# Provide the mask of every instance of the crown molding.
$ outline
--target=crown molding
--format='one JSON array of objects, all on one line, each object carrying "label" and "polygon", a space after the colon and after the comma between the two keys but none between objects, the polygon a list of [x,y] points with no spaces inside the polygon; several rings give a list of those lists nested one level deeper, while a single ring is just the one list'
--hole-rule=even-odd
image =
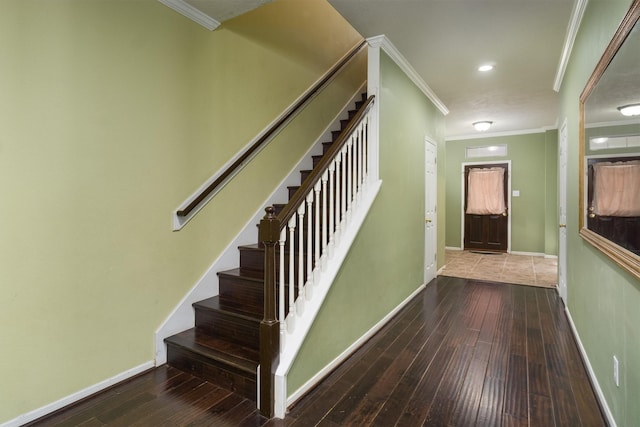
[{"label": "crown molding", "polygon": [[211,31],[215,30],[221,23],[183,0],[158,0],[158,1],[181,14],[206,28]]},{"label": "crown molding", "polygon": [[536,134],[545,133],[552,130],[556,130],[557,127],[552,126],[534,129],[530,129],[514,131],[509,131],[488,133],[484,132],[480,133],[463,135],[451,137],[446,137],[444,141],[474,140],[497,137],[513,136],[531,134]]},{"label": "crown molding", "polygon": [[376,48],[381,47],[387,54],[405,73],[438,109],[443,115],[447,115],[449,110],[428,85],[424,81],[417,72],[400,52],[385,35],[381,35],[367,38],[367,41],[371,47]]},{"label": "crown molding", "polygon": [[569,25],[567,31],[560,60],[559,62],[553,87],[554,91],[559,92],[561,87],[564,76],[571,54],[574,43],[588,2],[588,0],[576,0],[572,12]]}]

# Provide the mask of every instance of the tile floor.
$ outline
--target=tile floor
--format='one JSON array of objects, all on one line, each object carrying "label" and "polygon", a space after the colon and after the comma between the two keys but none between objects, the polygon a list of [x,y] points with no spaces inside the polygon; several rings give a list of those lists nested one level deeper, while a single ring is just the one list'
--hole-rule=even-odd
[{"label": "tile floor", "polygon": [[557,258],[545,258],[541,256],[533,256],[506,254],[490,254],[456,250],[446,250],[445,257],[445,266],[440,274],[446,276],[529,285],[545,287],[557,287]]}]

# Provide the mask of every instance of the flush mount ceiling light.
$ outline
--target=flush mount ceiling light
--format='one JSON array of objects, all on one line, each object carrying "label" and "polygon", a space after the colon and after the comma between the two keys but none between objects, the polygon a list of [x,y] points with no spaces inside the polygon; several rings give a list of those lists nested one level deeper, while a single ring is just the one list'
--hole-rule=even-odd
[{"label": "flush mount ceiling light", "polygon": [[482,132],[488,130],[491,126],[493,122],[491,121],[477,121],[479,122],[475,122],[472,124],[476,130]]},{"label": "flush mount ceiling light", "polygon": [[489,64],[485,64],[478,67],[478,71],[482,72],[486,72],[490,71],[494,69],[494,65]]},{"label": "flush mount ceiling light", "polygon": [[636,116],[640,115],[640,104],[631,104],[627,105],[618,107],[617,108],[620,112],[622,114],[625,116]]}]

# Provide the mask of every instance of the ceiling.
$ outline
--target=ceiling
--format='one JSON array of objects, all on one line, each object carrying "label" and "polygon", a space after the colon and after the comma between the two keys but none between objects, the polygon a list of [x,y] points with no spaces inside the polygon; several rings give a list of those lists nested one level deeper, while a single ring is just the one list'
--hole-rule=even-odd
[{"label": "ceiling", "polygon": [[[471,125],[474,121],[488,120],[493,122],[492,128],[482,135],[523,132],[557,127],[558,95],[553,89],[559,70],[563,70],[561,61],[574,7],[574,0],[327,0],[364,37],[386,35],[450,112],[445,119],[447,140],[480,136]],[[184,0],[220,22],[250,10],[271,0]],[[495,69],[487,74],[477,71],[478,66],[486,63],[495,64]]]}]

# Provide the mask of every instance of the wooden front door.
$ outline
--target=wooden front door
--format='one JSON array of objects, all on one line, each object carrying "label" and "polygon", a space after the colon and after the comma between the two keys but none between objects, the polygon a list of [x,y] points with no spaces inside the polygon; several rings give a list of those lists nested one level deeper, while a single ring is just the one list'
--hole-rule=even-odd
[{"label": "wooden front door", "polygon": [[476,168],[480,169],[491,168],[504,168],[503,188],[504,206],[508,207],[508,163],[502,164],[472,165],[465,166],[464,181],[465,179],[464,210],[465,223],[464,232],[464,249],[495,252],[507,252],[508,246],[508,208],[502,213],[490,214],[471,214],[467,213],[467,209],[469,185],[469,170]]}]

